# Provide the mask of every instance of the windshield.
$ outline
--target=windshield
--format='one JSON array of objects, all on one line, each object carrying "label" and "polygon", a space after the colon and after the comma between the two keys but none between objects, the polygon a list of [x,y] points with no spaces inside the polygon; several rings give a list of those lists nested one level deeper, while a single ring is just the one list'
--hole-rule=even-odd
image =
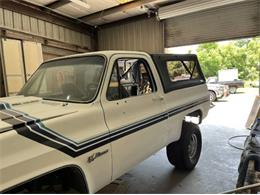
[{"label": "windshield", "polygon": [[41,97],[45,99],[65,101],[80,102],[88,102],[92,100],[95,96],[97,92],[104,68],[105,64],[105,59],[100,56],[89,56],[85,57],[82,57],[66,59],[52,61],[43,64],[35,73],[18,95]]}]

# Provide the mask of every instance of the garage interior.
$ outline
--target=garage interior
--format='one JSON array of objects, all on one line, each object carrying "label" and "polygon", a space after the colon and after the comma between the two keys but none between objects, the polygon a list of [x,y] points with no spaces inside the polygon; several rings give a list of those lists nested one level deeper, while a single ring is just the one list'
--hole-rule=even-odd
[{"label": "garage interior", "polygon": [[[80,53],[104,50],[123,50],[144,51],[150,53],[164,53],[166,48],[218,41],[257,37],[260,36],[260,0],[123,0],[0,0],[0,97],[11,96],[17,93],[31,76],[41,63],[53,58]],[[160,151],[103,189],[98,193],[219,193],[236,188],[241,151],[231,147],[226,143],[230,137],[238,135],[248,135],[249,131],[245,128],[245,124],[252,108],[255,98],[259,93],[257,89],[251,89],[246,93],[239,93],[228,97],[229,105],[219,101],[211,109],[209,115],[201,126],[203,138],[203,145],[202,154],[197,167],[191,172],[184,173],[175,170],[168,164],[164,149]],[[244,143],[242,138],[239,143]]]}]

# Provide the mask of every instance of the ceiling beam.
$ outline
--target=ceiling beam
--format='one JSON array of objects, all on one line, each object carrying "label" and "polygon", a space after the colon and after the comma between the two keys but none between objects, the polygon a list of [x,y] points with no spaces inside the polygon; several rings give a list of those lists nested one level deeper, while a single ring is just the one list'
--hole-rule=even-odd
[{"label": "ceiling beam", "polygon": [[46,5],[46,7],[50,8],[51,9],[56,9],[71,2],[71,0],[59,0],[55,1],[51,3]]},{"label": "ceiling beam", "polygon": [[85,16],[79,18],[79,19],[87,22],[88,21],[100,18],[101,17],[102,17],[114,14],[114,13],[121,12],[134,8],[142,6],[149,3],[152,3],[158,0],[136,0],[138,1],[133,1],[128,3],[117,6],[101,11]]},{"label": "ceiling beam", "polygon": [[92,36],[95,31],[94,27],[91,26],[83,22],[79,22],[78,20],[69,18],[65,16],[59,14],[51,10],[47,10],[46,8],[35,5],[31,3],[19,0],[0,0],[0,8],[2,8],[16,12],[22,14],[42,20],[57,24],[66,28],[67,28],[80,32],[88,34]]}]

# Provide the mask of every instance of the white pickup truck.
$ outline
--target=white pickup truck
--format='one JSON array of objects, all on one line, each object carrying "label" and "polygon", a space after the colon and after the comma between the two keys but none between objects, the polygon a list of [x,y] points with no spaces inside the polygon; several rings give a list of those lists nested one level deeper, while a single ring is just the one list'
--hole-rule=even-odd
[{"label": "white pickup truck", "polygon": [[70,56],[56,59],[43,63],[26,84],[17,96],[8,97],[0,99],[0,193],[41,193],[50,192],[55,193],[67,191],[71,192],[90,193],[96,192],[129,170],[134,166],[161,149],[167,146],[167,156],[170,163],[178,169],[189,170],[193,169],[197,163],[201,152],[201,134],[197,124],[185,121],[185,118],[196,118],[199,123],[207,116],[210,104],[208,90],[196,56],[194,55],[149,54],[142,52],[118,51],[101,51]]}]

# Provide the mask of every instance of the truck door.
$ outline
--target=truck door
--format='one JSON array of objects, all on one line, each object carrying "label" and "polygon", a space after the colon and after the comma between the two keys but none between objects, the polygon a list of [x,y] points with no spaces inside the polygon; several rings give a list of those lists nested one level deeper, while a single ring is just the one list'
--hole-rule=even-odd
[{"label": "truck door", "polygon": [[168,116],[163,112],[164,108],[164,99],[160,82],[156,82],[159,78],[152,61],[144,55],[129,55],[123,54],[121,55],[114,55],[111,59],[109,63],[108,77],[104,86],[102,94],[102,105],[104,110],[106,122],[110,132],[113,162],[113,179],[118,177],[129,170],[129,169],[155,152],[164,147],[167,140],[167,135],[166,120]]}]

